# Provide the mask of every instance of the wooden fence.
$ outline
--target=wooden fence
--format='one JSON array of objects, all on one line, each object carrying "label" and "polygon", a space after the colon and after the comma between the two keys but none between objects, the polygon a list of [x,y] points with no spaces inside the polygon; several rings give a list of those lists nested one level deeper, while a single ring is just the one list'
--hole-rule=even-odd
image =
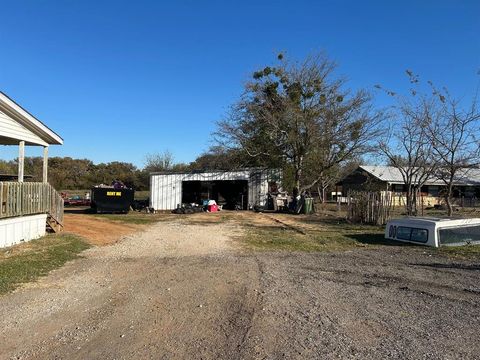
[{"label": "wooden fence", "polygon": [[394,207],[393,193],[389,191],[370,192],[364,191],[349,191],[347,197],[347,218],[350,222],[379,225],[384,225],[390,219],[391,213]]},{"label": "wooden fence", "polygon": [[19,182],[0,182],[0,218],[4,218],[37,214],[46,213],[53,217],[56,222],[63,225],[64,204],[63,200],[58,192],[48,183],[28,182],[23,183]]}]

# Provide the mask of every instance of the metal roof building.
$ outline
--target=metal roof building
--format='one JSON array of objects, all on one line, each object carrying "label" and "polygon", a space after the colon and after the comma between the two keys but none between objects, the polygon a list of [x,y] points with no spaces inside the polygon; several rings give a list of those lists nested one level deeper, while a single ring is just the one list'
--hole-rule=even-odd
[{"label": "metal roof building", "polygon": [[[406,191],[405,186],[406,186],[400,171],[396,168],[392,166],[376,166],[361,165],[335,185],[342,187],[342,193],[347,194],[349,190],[365,190],[369,191],[388,190],[397,193],[402,193]],[[476,198],[480,197],[480,169],[460,169],[454,181],[454,197]],[[433,197],[440,197],[445,184],[441,179],[433,176],[423,184],[421,192]]]},{"label": "metal roof building", "polygon": [[[368,176],[372,176],[377,180],[389,184],[405,184],[401,173],[399,169],[395,167],[391,166],[365,165],[360,165],[356,171],[356,172],[363,171]],[[427,181],[427,184],[434,185],[439,185],[443,184],[441,180],[432,178]]]},{"label": "metal roof building", "polygon": [[[399,169],[392,166],[362,165],[357,168],[357,171],[362,171],[374,177],[378,180],[390,184],[404,184],[403,178]],[[455,186],[476,186],[480,185],[480,169],[463,169],[458,171],[458,174],[455,180]],[[444,182],[439,178],[432,176],[424,185],[444,185]]]},{"label": "metal roof building", "polygon": [[156,210],[172,210],[184,203],[200,203],[207,199],[212,199],[228,208],[237,205],[244,209],[250,209],[256,205],[264,206],[267,192],[277,189],[281,183],[281,171],[274,169],[249,168],[232,171],[214,171],[179,173],[172,173],[166,172],[150,174],[150,207]]}]

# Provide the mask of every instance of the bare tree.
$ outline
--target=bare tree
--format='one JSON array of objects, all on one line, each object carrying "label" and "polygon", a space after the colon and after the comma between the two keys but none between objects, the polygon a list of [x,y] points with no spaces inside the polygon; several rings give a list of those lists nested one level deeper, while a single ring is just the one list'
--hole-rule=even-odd
[{"label": "bare tree", "polygon": [[317,182],[317,191],[319,195],[320,200],[322,204],[325,204],[327,200],[327,194],[326,192],[329,187],[335,182],[335,178],[333,177],[323,177],[322,179]]},{"label": "bare tree", "polygon": [[168,150],[166,150],[162,153],[147,154],[145,157],[145,165],[144,169],[148,172],[164,171],[171,170],[174,165],[174,155]]},{"label": "bare tree", "polygon": [[424,97],[414,97],[409,101],[405,99],[399,100],[398,106],[395,109],[394,119],[399,121],[394,121],[388,132],[386,138],[381,140],[378,145],[378,150],[380,154],[387,158],[390,165],[395,167],[400,173],[406,188],[406,212],[408,216],[417,215],[417,198],[422,186],[432,177],[438,166],[438,162],[434,156],[434,149],[429,134],[427,130],[433,122],[435,122],[438,116],[438,112],[436,98],[432,97],[428,99]]},{"label": "bare tree", "polygon": [[460,101],[453,99],[447,92],[444,96],[435,90],[442,103],[442,112],[440,117],[429,126],[429,134],[431,138],[433,149],[440,163],[437,175],[444,183],[446,188],[444,195],[449,217],[453,212],[453,207],[452,200],[455,183],[463,179],[467,178],[471,169],[476,168],[480,165],[480,143],[476,135],[480,129],[479,128],[480,113],[477,106],[477,97],[475,97],[467,109],[462,108]]},{"label": "bare tree", "polygon": [[327,170],[324,170],[319,173],[316,171],[316,167],[313,161],[307,161],[306,168],[304,174],[305,182],[308,183],[315,182],[315,187],[319,197],[319,199],[322,204],[327,201],[327,190],[332,187],[334,183],[340,179],[341,170],[340,165],[334,166]]},{"label": "bare tree", "polygon": [[[329,169],[368,150],[373,140],[380,132],[378,125],[383,118],[383,114],[373,108],[370,94],[363,90],[353,93],[344,88],[345,80],[332,77],[336,65],[323,55],[311,56],[301,63],[289,63],[279,54],[280,65],[276,67],[266,67],[262,70],[254,73],[254,80],[246,85],[245,93],[236,105],[228,118],[218,123],[216,137],[220,144],[226,147],[243,149],[250,157],[262,158],[271,164],[287,164],[293,168],[295,188],[300,191],[313,187],[318,183]],[[317,176],[305,183],[304,169],[310,157],[315,157],[316,161]]]}]

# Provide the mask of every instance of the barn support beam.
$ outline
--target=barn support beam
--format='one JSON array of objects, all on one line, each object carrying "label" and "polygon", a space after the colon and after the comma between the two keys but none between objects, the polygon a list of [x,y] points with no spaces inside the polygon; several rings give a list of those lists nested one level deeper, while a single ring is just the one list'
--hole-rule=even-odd
[{"label": "barn support beam", "polygon": [[48,146],[44,146],[46,147],[43,147],[43,166],[42,179],[43,183],[48,183]]},{"label": "barn support beam", "polygon": [[24,168],[25,148],[25,141],[20,141],[19,144],[18,166],[18,182],[23,182],[24,180]]}]

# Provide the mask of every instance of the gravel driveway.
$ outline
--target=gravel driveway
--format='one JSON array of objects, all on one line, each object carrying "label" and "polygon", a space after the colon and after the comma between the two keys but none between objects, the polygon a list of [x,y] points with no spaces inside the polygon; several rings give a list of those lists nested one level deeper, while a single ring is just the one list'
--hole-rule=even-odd
[{"label": "gravel driveway", "polygon": [[177,220],[158,223],[111,246],[92,248],[84,253],[85,257],[70,263],[37,282],[0,298],[0,359],[45,359],[211,359],[346,358],[350,359],[419,358],[435,359],[480,358],[480,264],[448,260],[408,247],[385,246],[379,249],[367,249],[338,253],[306,253],[254,252],[243,248],[237,237],[242,230],[233,222],[214,224],[190,224],[180,216]]}]

